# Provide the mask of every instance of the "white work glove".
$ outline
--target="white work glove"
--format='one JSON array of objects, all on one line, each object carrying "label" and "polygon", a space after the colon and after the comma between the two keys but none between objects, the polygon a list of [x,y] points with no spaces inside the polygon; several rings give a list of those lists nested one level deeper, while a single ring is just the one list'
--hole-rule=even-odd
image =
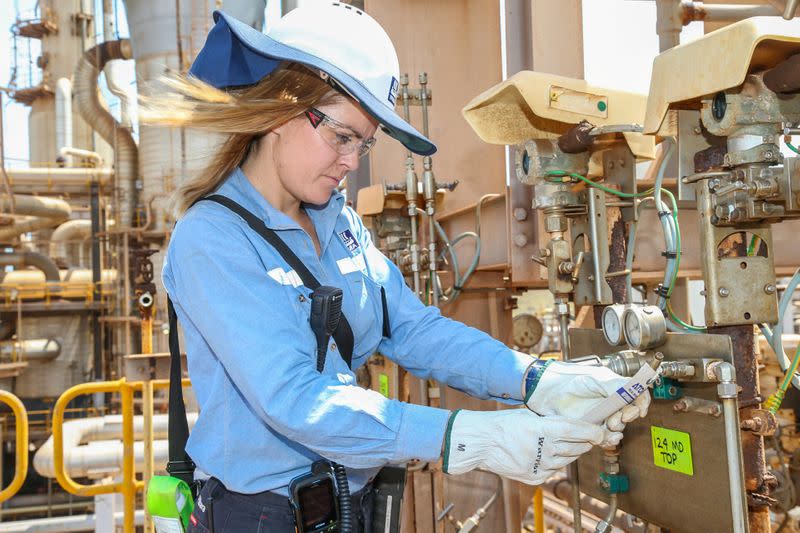
[{"label": "white work glove", "polygon": [[622,437],[622,433],[606,431],[602,426],[560,417],[542,417],[525,409],[510,409],[497,411],[471,411],[461,410],[454,412],[449,420],[445,437],[443,471],[450,474],[461,474],[478,468],[529,484],[540,484],[558,470],[571,463],[580,455],[590,450],[593,445],[617,445]]},{"label": "white work glove", "polygon": [[[525,379],[523,387],[526,407],[542,416],[556,415],[578,420],[582,420],[607,397],[614,393],[627,382],[625,378],[602,366],[583,365],[551,360],[534,363],[529,372],[533,380]],[[640,417],[646,416],[651,399],[649,391],[647,389],[632,402],[606,419],[606,427],[612,431],[622,431],[626,424]]]}]

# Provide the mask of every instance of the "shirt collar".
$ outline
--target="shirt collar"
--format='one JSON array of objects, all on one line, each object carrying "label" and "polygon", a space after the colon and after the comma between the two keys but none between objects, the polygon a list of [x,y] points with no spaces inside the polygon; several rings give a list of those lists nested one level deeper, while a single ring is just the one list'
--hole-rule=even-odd
[{"label": "shirt collar", "polygon": [[[237,167],[222,184],[217,190],[216,193],[226,196],[237,202],[263,220],[269,228],[276,230],[301,229],[298,223],[282,212],[275,208],[256,190],[244,174],[240,167]],[[344,196],[339,192],[334,190],[328,202],[322,205],[314,205],[308,204],[304,206],[315,227],[323,253],[335,227],[336,220],[344,205]]]}]

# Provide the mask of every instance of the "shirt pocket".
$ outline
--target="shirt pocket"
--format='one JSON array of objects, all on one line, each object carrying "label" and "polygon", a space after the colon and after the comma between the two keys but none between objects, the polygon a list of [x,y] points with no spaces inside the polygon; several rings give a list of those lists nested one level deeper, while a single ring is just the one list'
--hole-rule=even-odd
[{"label": "shirt pocket", "polygon": [[346,297],[343,306],[343,310],[351,326],[354,336],[353,369],[364,362],[356,359],[365,359],[374,352],[381,340],[383,328],[383,312],[381,292],[381,286],[362,271],[358,270],[343,275],[347,282]]}]

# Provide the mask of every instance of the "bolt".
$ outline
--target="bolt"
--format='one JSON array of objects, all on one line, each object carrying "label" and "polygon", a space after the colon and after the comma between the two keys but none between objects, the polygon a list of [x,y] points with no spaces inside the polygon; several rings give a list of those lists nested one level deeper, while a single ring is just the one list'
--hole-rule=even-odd
[{"label": "bolt", "polygon": [[624,168],[625,166],[625,161],[621,159],[618,162],[620,167]]},{"label": "bolt", "polygon": [[527,236],[525,234],[519,233],[521,234],[516,234],[514,237],[514,243],[517,247],[521,248],[525,246],[527,244],[528,240]]},{"label": "bolt", "polygon": [[528,215],[528,210],[524,208],[520,207],[516,207],[513,211],[514,218],[518,221],[524,221],[527,219]]},{"label": "bolt", "polygon": [[716,404],[712,406],[711,407],[709,411],[712,416],[719,416],[721,413],[721,406],[717,404]]},{"label": "bolt", "polygon": [[615,164],[614,161],[609,161],[609,169],[613,169],[615,168]]},{"label": "bolt", "polygon": [[763,153],[764,160],[765,159],[771,159],[773,156],[773,152],[768,150]]},{"label": "bolt", "polygon": [[755,420],[751,419],[747,419],[742,421],[741,420],[740,428],[742,429],[749,430],[753,430],[757,427],[756,426]]},{"label": "bolt", "polygon": [[730,293],[730,291],[728,288],[724,287],[720,287],[718,291],[719,295],[722,297],[728,297]]},{"label": "bolt", "polygon": [[693,133],[697,134],[698,135],[702,133],[702,131],[700,127],[699,126],[695,126],[693,129]]},{"label": "bolt", "polygon": [[687,411],[688,409],[687,403],[683,400],[680,400],[673,404],[673,410],[677,412],[683,411]]},{"label": "bolt", "polygon": [[776,289],[776,287],[772,284],[766,284],[764,288],[765,293],[770,294],[771,294],[775,293]]}]

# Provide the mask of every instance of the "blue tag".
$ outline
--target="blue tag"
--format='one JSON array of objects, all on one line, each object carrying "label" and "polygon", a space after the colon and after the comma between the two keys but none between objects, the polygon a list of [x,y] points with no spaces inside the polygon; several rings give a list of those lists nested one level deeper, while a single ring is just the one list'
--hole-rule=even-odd
[{"label": "blue tag", "polygon": [[359,249],[359,244],[350,230],[346,229],[338,234],[344,245],[345,245],[349,252],[353,253]]},{"label": "blue tag", "polygon": [[394,107],[396,104],[396,99],[398,91],[399,85],[398,80],[394,77],[392,77],[388,96],[388,100]]},{"label": "blue tag", "polygon": [[624,388],[620,388],[616,391],[619,396],[628,404],[632,403],[635,399],[635,397],[623,387]]}]

